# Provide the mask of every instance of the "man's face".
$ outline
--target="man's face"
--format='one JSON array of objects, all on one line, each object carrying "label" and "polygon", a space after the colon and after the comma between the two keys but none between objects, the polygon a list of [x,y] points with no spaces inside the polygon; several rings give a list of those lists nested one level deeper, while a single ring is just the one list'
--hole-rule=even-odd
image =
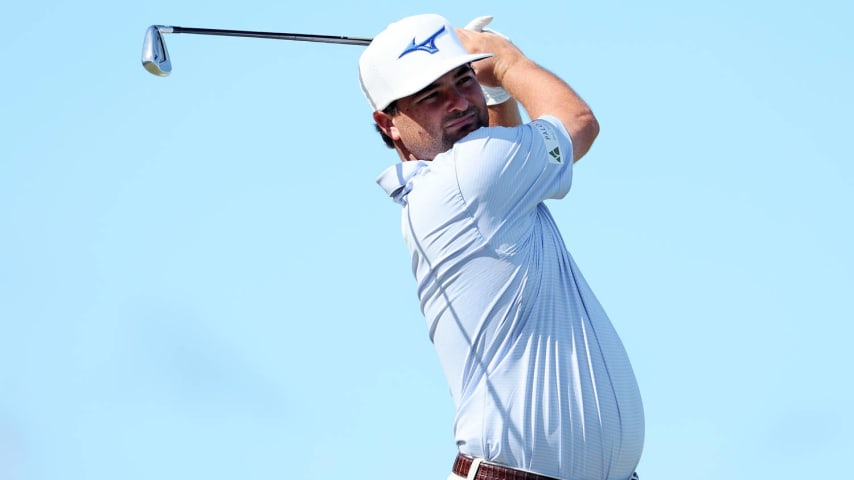
[{"label": "man's face", "polygon": [[397,100],[398,114],[390,115],[379,112],[381,118],[374,117],[378,123],[394,141],[406,160],[420,159],[431,160],[437,155],[450,149],[453,144],[471,132],[488,124],[488,114],[485,100],[480,86],[471,67],[465,65],[446,74],[416,94]]}]

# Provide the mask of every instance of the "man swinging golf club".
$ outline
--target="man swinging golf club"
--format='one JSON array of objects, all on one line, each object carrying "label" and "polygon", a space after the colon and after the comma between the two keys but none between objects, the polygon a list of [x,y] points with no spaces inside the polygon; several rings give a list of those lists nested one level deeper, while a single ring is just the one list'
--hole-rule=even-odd
[{"label": "man swinging golf club", "polygon": [[[578,270],[543,200],[564,198],[570,188],[573,166],[589,149],[600,128],[588,105],[562,80],[531,60],[501,34],[454,28],[441,16],[429,14],[403,18],[376,36],[359,60],[359,79],[380,134],[402,159],[379,175],[378,183],[402,208],[402,232],[409,250],[422,311],[449,385],[456,410],[454,433],[459,452],[450,479],[627,480],[633,477],[642,452],[644,423],[640,394],[627,354],[607,315]],[[533,121],[521,125],[518,103]]]}]

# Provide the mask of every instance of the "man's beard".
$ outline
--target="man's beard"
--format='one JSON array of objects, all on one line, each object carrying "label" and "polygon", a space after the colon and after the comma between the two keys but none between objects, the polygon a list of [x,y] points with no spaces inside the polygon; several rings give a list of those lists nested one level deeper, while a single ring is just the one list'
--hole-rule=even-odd
[{"label": "man's beard", "polygon": [[451,122],[459,118],[463,118],[474,113],[474,123],[470,126],[463,129],[452,132],[443,131],[442,140],[443,151],[447,151],[451,149],[455,143],[470,133],[480,128],[488,125],[488,115],[485,110],[482,110],[472,104],[467,110],[456,114],[446,119],[446,123]]}]

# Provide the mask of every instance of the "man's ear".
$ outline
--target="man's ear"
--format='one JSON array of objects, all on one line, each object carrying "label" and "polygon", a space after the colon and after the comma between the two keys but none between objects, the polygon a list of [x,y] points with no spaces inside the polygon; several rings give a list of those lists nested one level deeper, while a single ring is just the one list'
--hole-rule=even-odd
[{"label": "man's ear", "polygon": [[383,132],[394,141],[398,141],[400,138],[399,131],[394,125],[392,116],[382,111],[375,111],[373,114],[373,119]]}]

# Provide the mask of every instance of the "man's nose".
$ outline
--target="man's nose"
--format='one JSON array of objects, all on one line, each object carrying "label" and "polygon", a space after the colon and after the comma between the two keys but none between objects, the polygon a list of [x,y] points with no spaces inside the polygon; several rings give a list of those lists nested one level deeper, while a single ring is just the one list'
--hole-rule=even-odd
[{"label": "man's nose", "polygon": [[456,110],[465,110],[469,108],[470,103],[467,98],[460,89],[453,88],[449,94],[449,110],[453,111]]}]

